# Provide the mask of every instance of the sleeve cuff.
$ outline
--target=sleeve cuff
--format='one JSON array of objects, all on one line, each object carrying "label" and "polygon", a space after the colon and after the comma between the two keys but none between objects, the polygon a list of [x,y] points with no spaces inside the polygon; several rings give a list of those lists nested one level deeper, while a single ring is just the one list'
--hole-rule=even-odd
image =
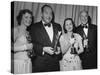
[{"label": "sleeve cuff", "polygon": [[43,51],[42,54],[43,55],[46,53]]}]

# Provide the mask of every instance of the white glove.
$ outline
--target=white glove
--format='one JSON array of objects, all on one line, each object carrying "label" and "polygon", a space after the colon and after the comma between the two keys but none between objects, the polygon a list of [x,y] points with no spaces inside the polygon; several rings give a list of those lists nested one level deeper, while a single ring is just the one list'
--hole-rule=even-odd
[{"label": "white glove", "polygon": [[86,39],[82,42],[84,43],[84,47],[86,47],[88,44],[88,39]]},{"label": "white glove", "polygon": [[70,44],[73,44],[75,42],[75,38],[70,38],[70,42],[69,40]]}]

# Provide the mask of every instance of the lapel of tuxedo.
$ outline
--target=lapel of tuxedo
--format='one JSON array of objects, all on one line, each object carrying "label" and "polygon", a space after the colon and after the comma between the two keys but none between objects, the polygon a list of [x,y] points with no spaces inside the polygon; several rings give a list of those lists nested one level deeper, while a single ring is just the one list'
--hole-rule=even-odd
[{"label": "lapel of tuxedo", "polygon": [[88,39],[93,37],[90,35],[93,34],[92,31],[91,25],[89,25],[88,30]]},{"label": "lapel of tuxedo", "polygon": [[79,31],[81,36],[84,37],[85,33],[83,28],[84,27],[80,26],[80,30]]},{"label": "lapel of tuxedo", "polygon": [[[49,45],[51,45],[51,41],[47,32],[43,25],[42,21],[39,23],[41,23],[41,27],[40,30],[41,28],[40,32],[43,36],[45,42]],[[40,37],[42,38],[41,35]]]},{"label": "lapel of tuxedo", "polygon": [[57,39],[57,30],[55,24],[53,22],[52,26],[53,24],[53,33],[54,31],[53,37],[52,46],[53,48]]}]

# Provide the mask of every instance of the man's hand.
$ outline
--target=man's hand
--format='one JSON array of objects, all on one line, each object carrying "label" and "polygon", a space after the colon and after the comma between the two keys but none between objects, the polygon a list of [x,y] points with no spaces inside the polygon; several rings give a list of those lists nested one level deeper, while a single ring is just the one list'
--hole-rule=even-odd
[{"label": "man's hand", "polygon": [[57,51],[55,53],[56,55],[60,54],[61,50],[60,52],[60,47],[57,47]]},{"label": "man's hand", "polygon": [[84,43],[84,47],[86,47],[88,44],[88,39],[85,39],[83,43]]},{"label": "man's hand", "polygon": [[53,48],[51,47],[43,47],[43,51],[51,55],[55,54],[54,53]]}]

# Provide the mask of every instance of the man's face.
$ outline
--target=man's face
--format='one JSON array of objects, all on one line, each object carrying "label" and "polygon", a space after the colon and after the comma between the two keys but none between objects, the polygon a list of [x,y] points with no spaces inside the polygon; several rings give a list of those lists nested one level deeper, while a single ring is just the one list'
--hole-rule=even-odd
[{"label": "man's face", "polygon": [[42,20],[46,23],[50,23],[52,19],[52,9],[48,7],[44,7],[42,14]]},{"label": "man's face", "polygon": [[86,24],[88,21],[88,15],[84,10],[80,15],[80,19],[82,24]]}]

